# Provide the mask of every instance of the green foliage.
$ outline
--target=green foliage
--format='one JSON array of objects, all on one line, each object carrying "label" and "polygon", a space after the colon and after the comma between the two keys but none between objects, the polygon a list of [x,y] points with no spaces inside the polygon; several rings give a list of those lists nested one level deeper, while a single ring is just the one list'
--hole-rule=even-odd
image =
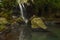
[{"label": "green foliage", "polygon": [[[0,2],[0,10],[1,12],[0,12],[0,17],[2,17],[2,20],[0,20],[0,31],[4,30],[6,28],[6,25],[5,24],[7,23],[7,21],[9,21],[9,24],[12,19],[11,17],[11,14],[12,14],[13,10],[11,9],[16,6],[16,0],[1,0],[1,2]],[[3,18],[5,18],[4,20]],[[1,19],[1,18],[0,19]],[[7,20],[6,20],[7,19]]]},{"label": "green foliage", "polygon": [[34,0],[36,6],[40,7],[41,5],[41,7],[46,4],[50,5],[52,8],[60,8],[60,0]]},{"label": "green foliage", "polygon": [[16,0],[2,0],[2,2],[0,2],[0,7],[2,7],[10,10],[10,8],[11,10],[13,6],[14,8],[17,4]]},{"label": "green foliage", "polygon": [[52,6],[52,7],[56,8],[60,8],[60,0],[48,0],[48,4],[49,2]]},{"label": "green foliage", "polygon": [[34,0],[35,4],[36,5],[41,7],[42,6],[45,4],[46,4],[46,0]]},{"label": "green foliage", "polygon": [[[13,21],[11,17],[13,11],[13,7],[17,6],[18,4],[17,5],[17,0],[2,0],[0,3],[0,9],[1,13],[0,11],[0,17],[4,17],[4,18],[8,19],[9,23],[11,21],[12,22]],[[60,0],[34,0],[34,4],[35,8],[34,9],[35,11],[33,12],[38,13],[39,9],[38,11],[39,8],[44,9],[44,8],[47,4],[49,7],[49,8],[53,8],[60,9]],[[17,18],[16,21],[21,21],[22,19],[21,18]],[[43,11],[42,10],[42,12],[43,12]],[[11,19],[11,20],[10,21],[10,19]],[[4,27],[3,26],[3,28],[4,28]],[[2,29],[2,28],[1,27],[1,29]]]}]

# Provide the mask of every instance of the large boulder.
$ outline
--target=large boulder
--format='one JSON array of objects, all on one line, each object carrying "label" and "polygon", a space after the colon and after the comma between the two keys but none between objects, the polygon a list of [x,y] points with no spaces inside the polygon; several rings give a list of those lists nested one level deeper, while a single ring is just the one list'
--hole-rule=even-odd
[{"label": "large boulder", "polygon": [[33,17],[31,21],[32,27],[33,28],[38,28],[47,29],[47,27],[44,23],[42,19],[39,17]]}]

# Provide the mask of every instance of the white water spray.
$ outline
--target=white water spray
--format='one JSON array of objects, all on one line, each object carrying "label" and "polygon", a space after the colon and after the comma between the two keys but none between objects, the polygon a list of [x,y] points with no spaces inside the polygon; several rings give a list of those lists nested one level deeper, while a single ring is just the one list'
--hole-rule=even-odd
[{"label": "white water spray", "polygon": [[26,24],[27,24],[28,20],[26,17],[27,16],[26,11],[26,7],[25,9],[24,3],[27,3],[27,0],[17,0],[18,5],[19,4],[21,16]]},{"label": "white water spray", "polygon": [[[26,16],[25,12],[23,11],[25,8],[24,4],[19,4],[20,9],[21,13],[21,16],[26,24],[28,21],[25,16]],[[24,9],[23,10],[23,8],[24,8]]]}]

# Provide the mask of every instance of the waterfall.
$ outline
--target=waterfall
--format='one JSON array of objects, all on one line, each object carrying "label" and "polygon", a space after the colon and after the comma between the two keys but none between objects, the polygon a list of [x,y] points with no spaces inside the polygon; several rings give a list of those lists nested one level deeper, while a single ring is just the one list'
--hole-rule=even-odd
[{"label": "waterfall", "polygon": [[27,17],[26,19],[27,15],[26,12],[27,14],[26,9],[24,5],[25,4],[19,4],[21,16],[26,24],[28,21]]},{"label": "waterfall", "polygon": [[[26,25],[27,25],[28,22],[27,15],[26,9],[23,3],[21,5],[19,2],[20,12],[21,16],[23,19]],[[24,40],[24,28],[22,28],[20,32],[19,39],[20,40]],[[23,24],[23,26],[24,26],[24,25]]]},{"label": "waterfall", "polygon": [[[29,27],[28,24],[28,17],[25,5],[24,6],[24,2],[26,5],[27,0],[19,0],[16,2],[18,2],[20,10],[20,14],[22,15],[20,15],[25,23],[20,25],[22,26],[21,27],[19,35],[19,40],[28,40],[28,37],[30,36],[26,36],[28,31],[31,31],[27,28]],[[29,32],[29,34],[30,34],[30,33]],[[25,36],[25,34],[26,34],[26,35]],[[30,39],[29,38],[29,40],[30,40]]]}]

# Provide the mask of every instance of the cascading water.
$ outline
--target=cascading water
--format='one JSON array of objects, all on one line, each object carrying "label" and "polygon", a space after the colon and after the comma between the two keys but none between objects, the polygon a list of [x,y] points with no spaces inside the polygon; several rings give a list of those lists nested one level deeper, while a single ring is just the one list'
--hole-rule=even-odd
[{"label": "cascading water", "polygon": [[[21,16],[26,24],[27,24],[28,20],[26,18],[26,13],[25,15],[26,12],[24,4],[19,4],[21,15]],[[19,40],[23,40],[24,36],[23,34],[24,32],[24,28],[22,28],[22,29],[19,36]]]},{"label": "cascading water", "polygon": [[[24,29],[26,29],[28,21],[27,16],[26,12],[27,14],[26,9],[26,7],[25,9],[24,3],[18,3],[20,8],[20,12],[21,16],[25,23],[23,26],[24,28],[23,27],[20,31],[19,40],[24,40]],[[25,24],[26,27],[24,27]]]},{"label": "cascading water", "polygon": [[[32,38],[29,37],[30,33],[28,26],[29,28],[29,26],[27,13],[26,8],[24,4],[25,2],[26,4],[27,0],[20,0],[16,1],[18,2],[20,10],[20,15],[21,13],[20,17],[21,16],[24,22],[25,23],[21,24],[21,27],[19,36],[19,40],[30,40]],[[28,34],[28,32],[29,32],[29,33]]]},{"label": "cascading water", "polygon": [[25,4],[19,4],[20,9],[21,13],[21,16],[26,24],[28,21],[27,17],[26,19],[27,14],[26,13],[26,9],[24,5]]}]

